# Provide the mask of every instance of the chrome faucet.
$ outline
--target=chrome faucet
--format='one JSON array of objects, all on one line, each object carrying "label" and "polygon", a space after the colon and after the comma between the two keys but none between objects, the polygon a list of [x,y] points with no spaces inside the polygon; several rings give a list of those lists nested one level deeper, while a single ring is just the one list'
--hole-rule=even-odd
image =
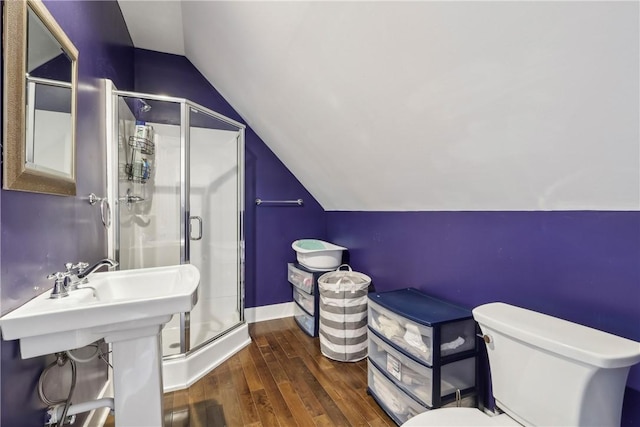
[{"label": "chrome faucet", "polygon": [[70,263],[65,264],[66,272],[58,272],[48,275],[46,279],[56,279],[51,293],[50,298],[54,299],[61,298],[68,296],[70,291],[77,289],[79,285],[88,283],[88,278],[96,271],[104,266],[111,267],[117,267],[119,263],[110,259],[106,258],[97,262],[91,266],[85,262],[80,262],[76,264]]},{"label": "chrome faucet", "polygon": [[112,260],[108,258],[106,258],[97,262],[93,265],[88,267],[83,268],[77,275],[78,279],[83,280],[83,283],[87,283],[84,281],[97,270],[104,266],[111,267],[115,267],[120,264],[116,261]]},{"label": "chrome faucet", "polygon": [[116,261],[106,258],[105,258],[90,266],[85,262],[80,262],[76,264],[70,263],[65,264],[70,280],[68,287],[69,290],[77,289],[79,285],[88,283],[89,276],[91,276],[94,272],[103,267],[115,267],[120,264]]}]

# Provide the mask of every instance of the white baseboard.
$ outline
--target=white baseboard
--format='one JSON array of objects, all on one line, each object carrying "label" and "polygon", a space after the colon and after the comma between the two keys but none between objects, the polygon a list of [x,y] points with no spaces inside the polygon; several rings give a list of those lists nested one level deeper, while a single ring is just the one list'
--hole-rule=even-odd
[{"label": "white baseboard", "polygon": [[269,320],[294,316],[294,302],[286,302],[288,303],[283,303],[257,307],[245,308],[245,319],[247,323],[252,323]]},{"label": "white baseboard", "polygon": [[[92,410],[89,414],[82,427],[103,427],[108,417],[111,410],[109,407],[103,407]],[[109,377],[100,393],[99,394],[96,399],[100,399],[104,397],[110,397],[114,396],[113,391],[113,383],[111,379],[111,370],[109,370]]]}]

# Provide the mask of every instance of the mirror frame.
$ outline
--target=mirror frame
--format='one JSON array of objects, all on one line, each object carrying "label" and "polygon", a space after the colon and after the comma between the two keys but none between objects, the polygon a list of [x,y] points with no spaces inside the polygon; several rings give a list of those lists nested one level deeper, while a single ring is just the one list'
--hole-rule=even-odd
[{"label": "mirror frame", "polygon": [[[3,189],[62,195],[76,195],[76,135],[78,51],[51,14],[40,0],[3,1],[4,10],[3,35],[4,33],[3,56],[4,67],[3,74]],[[72,65],[71,82],[71,116],[72,136],[71,147],[72,159],[70,176],[48,168],[38,168],[28,167],[26,161],[26,72],[28,17],[28,9],[31,9],[55,38],[71,60]]]}]

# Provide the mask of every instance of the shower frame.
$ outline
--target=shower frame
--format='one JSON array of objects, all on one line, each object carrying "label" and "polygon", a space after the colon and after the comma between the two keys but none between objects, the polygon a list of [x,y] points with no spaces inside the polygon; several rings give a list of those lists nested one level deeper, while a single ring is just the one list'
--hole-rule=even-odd
[{"label": "shower frame", "polygon": [[244,215],[245,210],[244,195],[244,151],[246,126],[208,108],[184,98],[117,90],[111,81],[105,80],[106,102],[107,180],[107,198],[115,204],[111,212],[112,219],[108,234],[108,256],[119,260],[120,250],[120,219],[118,214],[120,202],[118,192],[119,183],[118,170],[118,98],[123,97],[180,104],[180,264],[190,263],[190,202],[189,198],[190,178],[190,139],[187,134],[190,129],[190,112],[192,108],[199,112],[203,112],[220,121],[237,128],[237,157],[238,165],[237,180],[238,238],[237,288],[239,321],[234,325],[218,334],[192,347],[190,340],[190,312],[180,313],[180,353],[162,356],[165,361],[183,358],[207,346],[221,337],[246,324],[244,309],[245,296],[244,269],[245,264]]}]

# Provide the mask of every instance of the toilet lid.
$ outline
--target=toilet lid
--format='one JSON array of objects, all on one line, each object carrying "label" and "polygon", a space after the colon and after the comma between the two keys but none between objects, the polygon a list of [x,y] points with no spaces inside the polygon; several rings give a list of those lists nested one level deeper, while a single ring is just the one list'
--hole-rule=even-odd
[{"label": "toilet lid", "polygon": [[521,426],[517,422],[504,413],[497,416],[490,416],[475,408],[441,408],[422,413],[408,420],[402,427],[437,426],[472,426],[476,427],[485,426]]}]

